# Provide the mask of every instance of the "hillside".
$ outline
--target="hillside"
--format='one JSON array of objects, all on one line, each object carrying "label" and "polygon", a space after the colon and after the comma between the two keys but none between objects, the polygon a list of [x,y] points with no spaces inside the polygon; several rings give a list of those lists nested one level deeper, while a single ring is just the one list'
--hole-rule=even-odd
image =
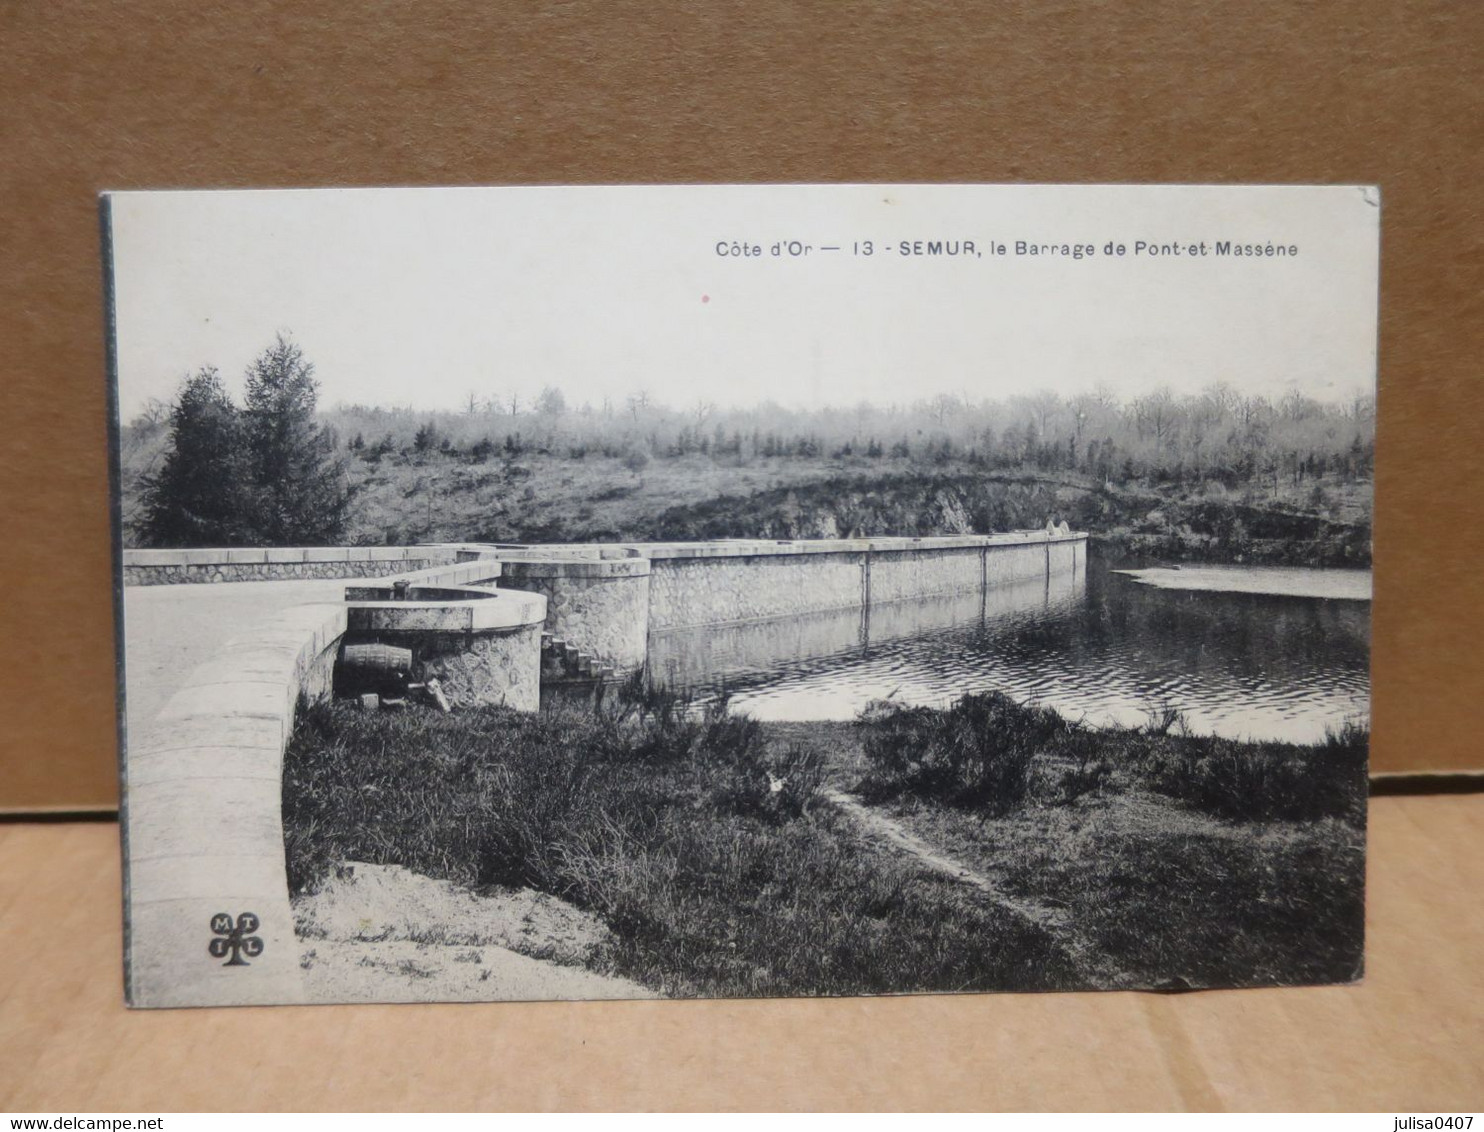
[{"label": "hillside", "polygon": [[[645,459],[592,452],[574,453],[443,450],[347,451],[345,472],[356,494],[345,542],[368,545],[429,541],[596,541],[752,537],[785,538],[955,534],[1041,526],[1052,516],[1093,533],[1109,557],[1364,567],[1370,560],[1371,480],[1332,472],[1304,477],[1280,477],[1230,488],[1214,477],[1197,483],[1134,479],[1121,485],[1070,470],[1046,471],[1033,467],[987,469],[969,459],[925,461],[894,456],[755,456],[692,453]],[[158,462],[166,441],[161,433],[125,436],[122,477],[126,523],[137,515],[143,478]]]}]

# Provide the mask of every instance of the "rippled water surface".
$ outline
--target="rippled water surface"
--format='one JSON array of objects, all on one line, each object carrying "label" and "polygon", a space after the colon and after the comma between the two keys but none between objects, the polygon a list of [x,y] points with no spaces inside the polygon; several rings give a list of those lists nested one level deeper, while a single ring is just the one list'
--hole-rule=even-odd
[{"label": "rippled water surface", "polygon": [[[1369,714],[1369,602],[1353,596],[1368,591],[1368,575],[1352,571],[1285,571],[1284,593],[1239,592],[1263,588],[1261,572],[1225,567],[1219,573],[1186,567],[1183,588],[1167,577],[1152,585],[1092,562],[1086,572],[973,594],[741,626],[657,634],[650,641],[651,674],[662,681],[710,692],[728,688],[734,706],[765,720],[850,719],[872,699],[890,696],[907,703],[942,706],[964,692],[997,689],[1099,724],[1140,725],[1151,709],[1167,705],[1180,709],[1192,731],[1310,743],[1322,739],[1326,727]],[[1218,588],[1224,575],[1233,589]]]}]

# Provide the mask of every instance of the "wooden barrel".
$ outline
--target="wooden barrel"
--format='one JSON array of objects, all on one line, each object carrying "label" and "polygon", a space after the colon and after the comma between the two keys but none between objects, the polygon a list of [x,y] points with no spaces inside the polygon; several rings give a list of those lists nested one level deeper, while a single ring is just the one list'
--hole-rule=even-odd
[{"label": "wooden barrel", "polygon": [[412,653],[410,649],[376,643],[344,645],[339,662],[349,674],[374,678],[400,672],[407,675],[412,670]]}]

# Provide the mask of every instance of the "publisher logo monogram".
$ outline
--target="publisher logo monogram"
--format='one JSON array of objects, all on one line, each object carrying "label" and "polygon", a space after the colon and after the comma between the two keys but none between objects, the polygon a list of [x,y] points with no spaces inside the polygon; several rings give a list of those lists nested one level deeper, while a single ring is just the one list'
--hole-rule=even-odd
[{"label": "publisher logo monogram", "polygon": [[231,914],[219,913],[212,917],[210,925],[215,937],[209,943],[209,954],[214,958],[227,960],[222,966],[246,966],[250,965],[244,957],[255,958],[262,954],[264,947],[262,940],[253,934],[260,926],[259,918],[254,913],[243,913],[238,916],[234,925]]}]

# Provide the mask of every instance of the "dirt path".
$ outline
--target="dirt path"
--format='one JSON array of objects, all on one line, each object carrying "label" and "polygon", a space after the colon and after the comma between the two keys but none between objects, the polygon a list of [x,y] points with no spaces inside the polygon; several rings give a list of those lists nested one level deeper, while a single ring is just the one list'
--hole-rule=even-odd
[{"label": "dirt path", "polygon": [[1058,931],[1070,925],[1071,917],[1069,909],[1007,895],[990,878],[962,861],[941,852],[905,828],[896,820],[867,806],[854,796],[833,787],[826,787],[822,792],[826,799],[861,825],[868,833],[908,856],[927,870],[979,890],[1001,907],[1033,925],[1051,931]]},{"label": "dirt path", "polygon": [[978,890],[997,906],[1032,927],[1046,932],[1066,950],[1069,958],[1083,968],[1092,985],[1120,986],[1128,984],[1126,973],[1122,971],[1078,932],[1072,910],[1066,906],[1009,895],[1002,890],[991,877],[960,860],[940,851],[907,829],[897,820],[866,805],[858,798],[835,787],[825,787],[821,792],[824,798],[857,823],[871,837],[913,860],[927,871]]}]

